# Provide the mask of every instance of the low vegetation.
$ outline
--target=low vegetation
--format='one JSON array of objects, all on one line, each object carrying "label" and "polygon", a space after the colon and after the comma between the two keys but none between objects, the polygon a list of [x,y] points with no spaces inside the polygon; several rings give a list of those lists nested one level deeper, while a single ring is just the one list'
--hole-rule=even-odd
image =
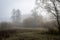
[{"label": "low vegetation", "polygon": [[42,34],[45,33],[46,30],[34,29],[13,29],[11,30],[6,30],[0,31],[0,40],[60,40],[60,36],[59,35],[47,34]]}]

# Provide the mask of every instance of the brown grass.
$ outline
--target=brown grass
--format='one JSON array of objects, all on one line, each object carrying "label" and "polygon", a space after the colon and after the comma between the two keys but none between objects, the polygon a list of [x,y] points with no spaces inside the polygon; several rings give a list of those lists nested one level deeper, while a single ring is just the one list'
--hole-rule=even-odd
[{"label": "brown grass", "polygon": [[60,40],[60,36],[58,35],[54,35],[42,34],[42,33],[46,31],[44,30],[32,29],[12,29],[10,30],[6,30],[0,31],[0,40]]}]

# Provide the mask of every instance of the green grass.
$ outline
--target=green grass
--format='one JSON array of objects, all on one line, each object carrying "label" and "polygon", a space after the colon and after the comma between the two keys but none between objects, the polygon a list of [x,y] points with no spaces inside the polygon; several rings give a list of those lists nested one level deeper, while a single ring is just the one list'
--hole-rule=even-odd
[{"label": "green grass", "polygon": [[6,30],[0,31],[0,40],[60,40],[60,36],[59,35],[55,35],[43,34],[41,33],[43,33],[47,30],[34,29],[12,29],[10,30]]}]

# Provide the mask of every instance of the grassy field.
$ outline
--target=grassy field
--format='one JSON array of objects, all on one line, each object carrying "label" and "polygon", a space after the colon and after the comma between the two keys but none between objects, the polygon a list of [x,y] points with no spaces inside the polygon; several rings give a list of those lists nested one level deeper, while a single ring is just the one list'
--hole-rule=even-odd
[{"label": "grassy field", "polygon": [[6,30],[0,31],[0,40],[60,40],[60,36],[58,35],[45,34],[43,34],[46,30],[34,29],[12,29],[10,30]]}]

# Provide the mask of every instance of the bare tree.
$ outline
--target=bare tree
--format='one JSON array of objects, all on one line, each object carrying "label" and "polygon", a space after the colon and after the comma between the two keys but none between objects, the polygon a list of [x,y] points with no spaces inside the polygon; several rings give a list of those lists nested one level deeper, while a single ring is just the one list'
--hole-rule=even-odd
[{"label": "bare tree", "polygon": [[20,22],[20,18],[21,14],[20,15],[20,10],[18,8],[17,10],[13,9],[12,12],[12,21],[16,23]]},{"label": "bare tree", "polygon": [[60,20],[60,11],[59,13],[60,9],[60,0],[37,0],[40,1],[38,4],[41,2],[44,6],[40,5],[40,7],[46,9],[48,13],[51,13],[54,17],[54,19],[56,19],[58,26],[59,34],[60,32],[60,25],[59,20],[60,22],[59,18]]},{"label": "bare tree", "polygon": [[[60,19],[59,21],[60,18],[59,15],[60,17],[59,12],[60,10],[58,8],[58,4],[60,7],[59,3],[60,5],[60,1],[58,0],[52,0],[54,1],[51,0],[51,1],[53,4],[55,12],[55,13],[56,14],[52,13],[54,16],[54,18],[55,16],[58,24],[59,34],[60,32],[60,22],[59,24]],[[57,5],[56,3],[57,1]]]}]

